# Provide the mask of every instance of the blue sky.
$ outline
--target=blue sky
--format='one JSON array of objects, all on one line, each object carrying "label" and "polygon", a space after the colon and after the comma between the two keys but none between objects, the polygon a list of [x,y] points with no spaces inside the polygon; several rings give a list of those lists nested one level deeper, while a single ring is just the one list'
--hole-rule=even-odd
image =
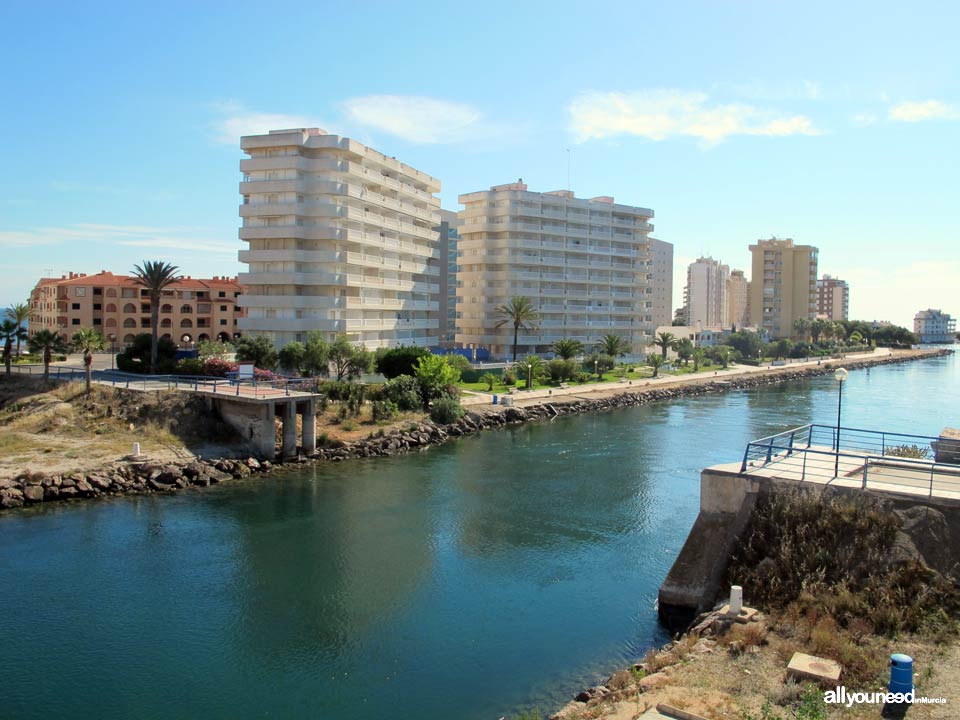
[{"label": "blue sky", "polygon": [[657,237],[674,243],[679,279],[687,263],[704,253],[749,271],[748,244],[771,234],[820,247],[820,269],[850,281],[852,317],[910,323],[915,310],[932,306],[960,315],[960,207],[960,52],[956,44],[960,5],[950,2],[711,2],[335,3],[4,3],[0,9],[0,117],[5,171],[0,176],[0,305],[24,299],[41,273],[125,271],[142,259],[166,258],[191,275],[232,274],[244,268],[237,261],[239,135],[279,127],[315,125],[354,138],[442,179],[444,207],[457,209],[456,195],[522,177],[534,191],[565,188],[569,147],[572,188],[578,196],[614,195],[619,202],[654,208]]}]

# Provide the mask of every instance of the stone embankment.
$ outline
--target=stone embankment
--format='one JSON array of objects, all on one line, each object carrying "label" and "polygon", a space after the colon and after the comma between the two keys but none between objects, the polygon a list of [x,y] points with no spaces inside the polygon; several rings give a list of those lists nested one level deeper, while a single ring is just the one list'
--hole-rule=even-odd
[{"label": "stone embankment", "polygon": [[[294,462],[334,461],[399,454],[440,444],[451,438],[466,436],[486,429],[497,428],[529,421],[629,407],[687,397],[767,385],[831,373],[830,363],[826,363],[823,367],[773,371],[768,374],[740,376],[722,380],[711,380],[668,388],[642,389],[594,399],[579,397],[573,400],[546,402],[526,407],[485,408],[483,412],[470,411],[457,422],[449,425],[438,425],[428,421],[412,423],[408,427],[357,441],[320,449],[311,457],[299,457]],[[132,460],[112,463],[95,471],[62,475],[26,471],[9,480],[0,480],[0,509],[65,499],[88,498],[125,494],[170,493],[190,487],[202,487],[272,469],[272,463],[251,458],[244,460],[192,460],[165,464]],[[907,356],[845,363],[848,369],[909,361],[919,356]]]}]

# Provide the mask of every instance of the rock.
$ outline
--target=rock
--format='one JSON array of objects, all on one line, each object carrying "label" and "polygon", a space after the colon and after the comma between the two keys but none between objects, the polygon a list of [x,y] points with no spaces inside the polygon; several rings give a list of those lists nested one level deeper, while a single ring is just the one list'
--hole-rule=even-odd
[{"label": "rock", "polygon": [[659,672],[647,676],[641,679],[638,684],[641,692],[648,692],[668,684],[671,680],[664,674]]},{"label": "rock", "polygon": [[198,462],[195,461],[188,464],[182,468],[183,475],[191,479],[191,480],[205,473],[205,466]]},{"label": "rock", "polygon": [[60,494],[60,488],[55,485],[51,485],[44,487],[44,500],[49,500],[58,499]]},{"label": "rock", "polygon": [[78,495],[78,491],[76,487],[71,485],[72,486],[61,486],[59,490],[59,498],[70,498],[74,497]]},{"label": "rock", "polygon": [[95,488],[101,491],[109,490],[111,483],[110,479],[97,475],[90,475],[86,478],[88,483]]},{"label": "rock", "polygon": [[38,484],[31,484],[24,488],[23,495],[27,502],[42,502],[44,498],[44,488]]},{"label": "rock", "polygon": [[21,507],[24,503],[23,494],[18,488],[9,488],[0,490],[0,508],[10,508]]},{"label": "rock", "polygon": [[82,479],[76,483],[76,489],[79,494],[85,496],[93,495],[95,491],[92,485],[91,486],[86,479]]},{"label": "rock", "polygon": [[247,467],[252,471],[260,470],[261,466],[260,462],[256,459],[252,457],[248,457],[245,462]]},{"label": "rock", "polygon": [[0,479],[0,490],[4,490],[16,487],[15,482],[11,479]]},{"label": "rock", "polygon": [[175,485],[169,484],[161,483],[159,478],[149,478],[146,482],[146,486],[156,492],[168,492],[175,489]]}]

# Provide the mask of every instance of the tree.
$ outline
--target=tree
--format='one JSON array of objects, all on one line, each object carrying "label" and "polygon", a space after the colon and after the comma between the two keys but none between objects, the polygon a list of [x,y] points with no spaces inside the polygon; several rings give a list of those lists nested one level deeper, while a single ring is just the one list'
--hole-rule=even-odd
[{"label": "tree", "polygon": [[514,369],[518,377],[522,377],[525,381],[528,389],[532,389],[532,382],[543,377],[549,373],[549,367],[539,355],[531,354],[515,365]]},{"label": "tree", "polygon": [[412,375],[413,369],[420,357],[429,354],[429,350],[423,347],[413,346],[402,346],[394,348],[378,350],[376,357],[376,370],[386,378],[391,379],[403,375]]},{"label": "tree", "polygon": [[490,372],[485,372],[480,378],[480,382],[485,383],[488,389],[488,392],[492,392],[493,388],[497,381],[497,376]]},{"label": "tree", "polygon": [[449,364],[446,358],[438,355],[428,354],[419,359],[414,369],[415,377],[420,385],[424,408],[429,407],[430,402],[445,397],[451,397],[457,394],[456,384],[460,381],[460,372]]},{"label": "tree", "polygon": [[278,366],[287,372],[301,374],[301,369],[305,355],[305,348],[302,342],[294,341],[283,346],[278,353]]},{"label": "tree", "polygon": [[661,359],[666,360],[668,349],[675,349],[677,340],[676,336],[672,333],[665,331],[658,334],[654,340],[654,344],[662,349]]},{"label": "tree", "polygon": [[734,356],[734,350],[731,346],[722,345],[715,348],[714,355],[719,362],[720,362],[723,369],[728,368],[730,362]]},{"label": "tree", "polygon": [[581,341],[574,339],[563,338],[554,342],[553,347],[554,353],[564,360],[568,360],[576,357],[584,352],[584,347]]},{"label": "tree", "polygon": [[337,381],[341,381],[345,379],[351,380],[365,373],[372,372],[374,366],[375,358],[373,353],[351,343],[345,333],[336,337],[329,347],[329,360],[333,366]]},{"label": "tree", "polygon": [[18,347],[21,340],[26,339],[27,334],[21,325],[12,320],[4,320],[0,325],[0,339],[3,343],[3,358],[6,374],[9,375],[11,371],[11,359],[13,343],[17,341]]},{"label": "tree", "polygon": [[255,367],[268,370],[275,370],[278,360],[278,354],[273,345],[272,341],[266,336],[248,336],[244,335],[235,341],[236,358],[238,362],[253,363]]},{"label": "tree", "polygon": [[157,357],[160,301],[164,290],[171,285],[179,280],[177,273],[179,268],[169,263],[158,261],[145,261],[140,265],[134,265],[133,275],[135,283],[147,289],[151,308],[151,341],[150,368],[151,372],[155,372],[157,363]]},{"label": "tree", "polygon": [[601,354],[610,356],[614,358],[626,355],[630,350],[630,345],[623,337],[613,334],[606,334],[597,344],[597,349]]},{"label": "tree", "polygon": [[92,370],[93,352],[104,350],[105,344],[105,339],[98,331],[92,328],[81,328],[74,335],[71,342],[72,348],[76,352],[82,352],[85,369],[86,381],[86,393],[89,394],[91,390]]},{"label": "tree", "polygon": [[198,355],[200,359],[215,358],[222,358],[229,353],[233,352],[233,346],[228,343],[223,342],[219,340],[203,340],[198,343]]},{"label": "tree", "polygon": [[301,367],[301,374],[311,377],[321,376],[325,377],[329,375],[330,345],[325,339],[321,331],[309,331],[307,335],[306,342],[304,346],[304,355]]},{"label": "tree", "polygon": [[518,334],[521,329],[528,332],[536,330],[539,322],[539,316],[530,299],[524,296],[513,296],[509,302],[498,307],[495,312],[495,316],[499,318],[493,326],[498,329],[508,324],[513,326],[512,360],[516,363],[517,355]]},{"label": "tree", "polygon": [[680,360],[682,361],[685,366],[689,364],[689,360],[692,356],[694,349],[693,342],[688,338],[684,338],[676,342],[676,351]]},{"label": "tree", "polygon": [[[116,356],[117,368],[124,372],[144,373],[150,371],[150,358],[152,339],[150,333],[140,333],[135,336],[132,343]],[[162,337],[158,339],[156,369],[162,372],[172,372],[176,366],[175,358],[177,351],[177,345],[169,338]]]},{"label": "tree", "polygon": [[782,359],[789,356],[793,347],[793,343],[787,338],[782,338],[773,344],[773,351],[775,359]]},{"label": "tree", "polygon": [[653,373],[652,377],[656,378],[658,375],[660,367],[665,363],[664,357],[659,355],[652,355],[647,358],[647,364],[653,368]]},{"label": "tree", "polygon": [[58,332],[47,330],[41,330],[28,338],[28,346],[31,352],[37,354],[41,354],[44,367],[44,380],[49,379],[49,367],[53,353],[62,354],[68,352],[68,345],[65,338]]},{"label": "tree", "polygon": [[804,341],[807,339],[810,326],[810,321],[806,318],[801,318],[795,319],[793,326],[797,336],[800,340]]},{"label": "tree", "polygon": [[763,345],[761,338],[757,333],[749,331],[741,331],[730,334],[724,342],[729,345],[739,352],[743,358],[754,360],[758,359]]},{"label": "tree", "polygon": [[819,344],[821,336],[825,331],[827,322],[822,319],[818,318],[810,322],[808,327],[813,344]]},{"label": "tree", "polygon": [[694,364],[693,372],[698,372],[702,363],[706,356],[706,354],[703,348],[695,348],[692,353],[692,357]]},{"label": "tree", "polygon": [[[26,303],[16,303],[7,308],[5,315],[8,319],[15,323],[17,326],[22,328],[23,324],[29,319],[29,305]],[[26,335],[24,332],[24,336],[16,338],[16,345],[17,355],[20,356],[21,345],[21,341],[26,339]]]}]

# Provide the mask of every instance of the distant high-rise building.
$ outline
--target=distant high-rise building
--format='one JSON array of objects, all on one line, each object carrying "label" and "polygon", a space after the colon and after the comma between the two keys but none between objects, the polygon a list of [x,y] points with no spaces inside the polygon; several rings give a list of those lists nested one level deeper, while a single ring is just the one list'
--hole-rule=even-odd
[{"label": "distant high-rise building", "polygon": [[712,258],[700,258],[689,265],[684,300],[687,325],[700,325],[704,327],[722,327],[728,323],[728,287],[729,267]]},{"label": "distant high-rise building", "polygon": [[938,309],[928,309],[917,312],[914,319],[914,333],[917,334],[921,343],[955,343],[957,330],[956,319]]},{"label": "distant high-rise building", "polygon": [[250,245],[239,253],[239,260],[250,267],[239,279],[248,288],[239,302],[249,313],[241,321],[241,330],[268,337],[278,346],[304,338],[313,329],[328,335],[346,334],[349,339],[370,349],[403,345],[432,346],[439,342],[439,300],[441,267],[437,233],[440,184],[439,180],[353,140],[312,128],[283,130],[241,138],[241,147],[250,157],[241,161],[242,226],[238,236]]},{"label": "distant high-rise building", "polygon": [[649,237],[652,274],[652,297],[653,305],[652,310],[653,326],[657,327],[671,324],[673,316],[672,307],[673,279],[673,261],[674,249],[671,243],[657,239]]},{"label": "distant high-rise building", "polygon": [[457,308],[456,290],[457,286],[459,228],[460,222],[456,212],[440,209],[439,213],[441,220],[439,228],[440,265],[441,269],[439,298],[440,342],[444,347],[452,347],[455,339]]},{"label": "distant high-rise building", "polygon": [[795,334],[794,323],[799,318],[814,320],[817,311],[816,290],[818,250],[815,246],[795,245],[792,239],[770,238],[749,246],[752,256],[752,271],[749,297],[751,320],[750,324],[768,331],[773,338],[788,338]]},{"label": "distant high-rise building", "polygon": [[816,283],[817,295],[817,316],[834,321],[849,319],[849,287],[847,282],[833,277],[825,273]]},{"label": "distant high-rise building", "polygon": [[532,192],[520,181],[461,196],[459,253],[457,343],[469,348],[484,348],[500,358],[512,356],[513,327],[498,324],[496,309],[519,295],[531,300],[540,317],[536,331],[519,333],[518,355],[549,352],[554,342],[565,337],[579,340],[590,348],[608,333],[625,338],[636,355],[651,340],[653,328],[652,270],[648,235],[652,230],[653,210],[618,204],[610,197],[578,199],[570,191]]},{"label": "distant high-rise building", "polygon": [[750,324],[749,309],[749,283],[746,279],[743,270],[731,270],[728,280],[728,314],[726,324],[727,328],[735,326],[739,329]]}]

